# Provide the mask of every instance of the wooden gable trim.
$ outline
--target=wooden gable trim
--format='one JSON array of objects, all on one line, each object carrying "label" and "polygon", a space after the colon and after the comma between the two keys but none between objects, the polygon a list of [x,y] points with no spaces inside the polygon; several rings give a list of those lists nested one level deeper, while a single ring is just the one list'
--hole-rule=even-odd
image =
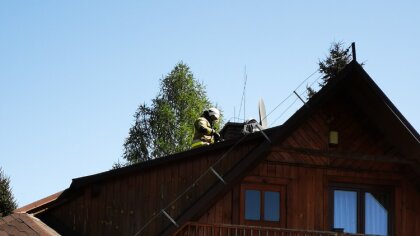
[{"label": "wooden gable trim", "polygon": [[373,89],[376,94],[395,117],[400,122],[401,126],[405,128],[409,133],[417,142],[419,145],[420,141],[420,135],[417,131],[408,121],[402,114],[398,109],[392,102],[379,87],[372,79],[363,68],[359,65],[356,69],[359,74],[364,78],[369,86]]},{"label": "wooden gable trim", "polygon": [[61,191],[44,198],[14,210],[15,213],[32,213],[36,214],[38,212],[46,208],[48,208],[48,204],[50,204],[56,200],[63,192],[64,191]]},{"label": "wooden gable trim", "polygon": [[382,131],[388,141],[396,146],[407,156],[413,156],[420,163],[420,137],[416,130],[411,125],[383,92],[362,68],[356,67],[355,72],[356,76],[352,79],[357,86],[348,86],[345,92],[362,110],[371,119],[378,129]]}]

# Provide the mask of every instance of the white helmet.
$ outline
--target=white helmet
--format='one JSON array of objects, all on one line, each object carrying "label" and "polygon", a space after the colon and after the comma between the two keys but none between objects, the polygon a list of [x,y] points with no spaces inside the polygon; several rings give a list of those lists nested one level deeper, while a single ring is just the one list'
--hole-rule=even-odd
[{"label": "white helmet", "polygon": [[217,108],[211,107],[213,108],[208,109],[208,112],[211,119],[215,121],[219,120],[220,116],[220,112]]}]

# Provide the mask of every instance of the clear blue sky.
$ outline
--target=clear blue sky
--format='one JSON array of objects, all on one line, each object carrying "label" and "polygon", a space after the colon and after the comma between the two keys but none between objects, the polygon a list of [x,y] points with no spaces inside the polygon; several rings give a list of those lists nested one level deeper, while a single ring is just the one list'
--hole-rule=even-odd
[{"label": "clear blue sky", "polygon": [[[317,69],[317,61],[325,57],[332,41],[356,42],[358,61],[367,63],[364,68],[415,128],[420,131],[419,89],[420,85],[420,1],[199,1],[39,1],[14,1],[0,1],[0,165],[10,178],[14,195],[21,206],[69,187],[71,179],[108,170],[121,156],[123,142],[133,121],[133,115],[139,103],[148,102],[158,93],[159,80],[170,71],[177,62],[182,61],[189,65],[196,78],[206,84],[209,98],[222,109],[227,120],[238,112],[242,93],[245,65],[248,79],[246,93],[246,117],[257,117],[257,104],[260,97],[264,98],[267,112],[271,111],[298,86],[300,82]],[[286,108],[281,106],[267,118],[270,125]],[[274,125],[279,125],[286,117],[282,116]]]}]

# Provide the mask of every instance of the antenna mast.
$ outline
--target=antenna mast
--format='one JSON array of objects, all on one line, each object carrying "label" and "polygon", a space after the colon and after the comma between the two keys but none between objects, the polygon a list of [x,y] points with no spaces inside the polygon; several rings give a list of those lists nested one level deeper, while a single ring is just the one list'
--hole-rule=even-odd
[{"label": "antenna mast", "polygon": [[238,114],[238,120],[241,114],[242,105],[242,101],[244,105],[244,122],[245,120],[245,114],[246,116],[245,109],[245,99],[246,91],[247,75],[246,70],[246,66],[245,64],[244,75],[244,81],[243,92],[241,100],[240,107]]},{"label": "antenna mast", "polygon": [[354,61],[356,61],[356,49],[355,42],[352,42],[351,46],[352,48],[352,56]]},{"label": "antenna mast", "polygon": [[244,87],[243,92],[244,108],[244,123],[246,119],[246,114],[245,110],[246,106],[246,91],[247,75],[246,66],[245,64],[244,71]]}]

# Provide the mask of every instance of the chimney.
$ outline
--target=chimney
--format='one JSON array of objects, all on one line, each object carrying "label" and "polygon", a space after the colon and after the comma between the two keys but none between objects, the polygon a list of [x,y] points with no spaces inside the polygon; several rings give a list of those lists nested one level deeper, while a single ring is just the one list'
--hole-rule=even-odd
[{"label": "chimney", "polygon": [[[255,119],[250,119],[252,120],[248,120],[245,122],[227,122],[220,132],[222,139],[225,140],[234,139],[239,138],[248,133],[252,133],[258,131],[260,131],[261,126],[260,125]],[[258,126],[260,127],[259,129]]]}]

